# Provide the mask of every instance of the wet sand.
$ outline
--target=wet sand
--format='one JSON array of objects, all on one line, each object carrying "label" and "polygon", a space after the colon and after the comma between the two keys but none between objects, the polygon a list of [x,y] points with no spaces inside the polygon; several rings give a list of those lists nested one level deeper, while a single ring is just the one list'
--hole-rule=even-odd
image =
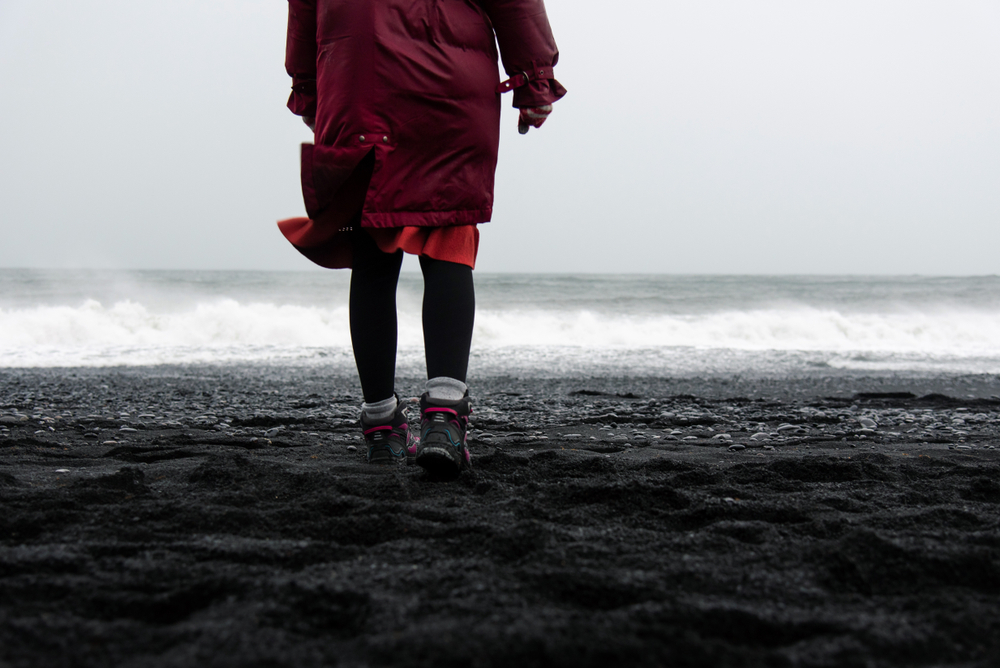
[{"label": "wet sand", "polygon": [[[352,378],[315,369],[229,367],[98,370],[3,370],[0,381],[0,666],[660,666],[996,666],[1000,658],[1000,380],[995,377],[750,379],[486,379],[474,384],[473,470],[452,483],[432,483],[415,467],[372,468],[363,462],[355,421],[360,397]],[[420,385],[415,379],[400,384],[401,395],[415,398]]]}]

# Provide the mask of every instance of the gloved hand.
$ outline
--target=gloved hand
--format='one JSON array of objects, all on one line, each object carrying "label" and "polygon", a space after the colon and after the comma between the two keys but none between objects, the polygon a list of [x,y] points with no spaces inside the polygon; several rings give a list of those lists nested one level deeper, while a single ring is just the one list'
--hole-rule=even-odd
[{"label": "gloved hand", "polygon": [[518,124],[518,130],[521,135],[525,134],[529,131],[530,127],[540,128],[552,111],[552,104],[539,107],[529,108],[521,108]]}]

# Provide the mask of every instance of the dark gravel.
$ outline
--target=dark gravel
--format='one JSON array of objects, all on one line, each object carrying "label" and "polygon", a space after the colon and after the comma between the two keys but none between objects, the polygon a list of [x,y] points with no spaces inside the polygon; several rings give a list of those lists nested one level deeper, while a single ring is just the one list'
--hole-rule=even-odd
[{"label": "dark gravel", "polygon": [[[473,471],[452,483],[433,483],[416,468],[373,469],[363,462],[355,420],[360,398],[353,379],[315,369],[233,367],[96,370],[3,370],[0,380],[0,666],[574,666],[995,666],[1000,664],[1000,393],[998,378],[626,379],[486,379],[474,385]],[[410,379],[399,386],[404,397],[415,397],[420,383]]]}]

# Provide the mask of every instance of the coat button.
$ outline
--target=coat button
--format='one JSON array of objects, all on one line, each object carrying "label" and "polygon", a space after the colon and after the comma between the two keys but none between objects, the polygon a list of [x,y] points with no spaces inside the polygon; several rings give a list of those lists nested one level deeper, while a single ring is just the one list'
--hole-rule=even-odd
[{"label": "coat button", "polygon": [[387,136],[383,136],[382,140],[384,144],[385,143],[388,143],[389,139]]},{"label": "coat button", "polygon": [[364,135],[360,135],[359,137],[359,141],[362,142],[366,141],[365,140],[365,136]]}]

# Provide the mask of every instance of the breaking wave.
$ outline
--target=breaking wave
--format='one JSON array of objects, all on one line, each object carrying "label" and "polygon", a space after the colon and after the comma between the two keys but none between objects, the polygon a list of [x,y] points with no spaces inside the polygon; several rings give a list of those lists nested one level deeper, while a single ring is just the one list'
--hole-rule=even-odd
[{"label": "breaking wave", "polygon": [[[800,364],[838,368],[890,368],[929,364],[986,370],[983,365],[1000,368],[988,360],[1000,360],[1000,313],[983,310],[939,309],[885,313],[854,313],[826,308],[795,306],[784,308],[731,310],[694,314],[609,314],[591,310],[485,309],[478,312],[473,346],[480,364],[490,366],[490,351],[518,357],[518,365],[552,366],[557,359],[576,367],[642,358],[647,365],[658,360],[671,367],[707,364],[709,359],[735,360],[735,366],[759,364],[762,359],[797,359]],[[253,303],[222,299],[197,303],[188,308],[157,309],[129,300],[106,305],[91,299],[78,306],[42,306],[0,309],[0,367],[139,365],[212,362],[351,362],[347,308]],[[404,304],[399,321],[401,360],[405,364],[418,358],[422,343],[419,312]]]}]

